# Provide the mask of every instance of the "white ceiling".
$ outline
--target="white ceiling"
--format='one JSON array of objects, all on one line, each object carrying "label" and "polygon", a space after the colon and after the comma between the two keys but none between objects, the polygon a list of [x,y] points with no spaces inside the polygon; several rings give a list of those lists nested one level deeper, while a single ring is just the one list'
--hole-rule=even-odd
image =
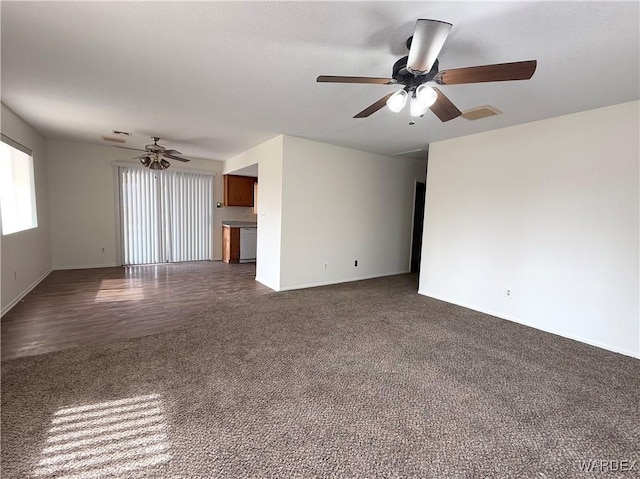
[{"label": "white ceiling", "polygon": [[[639,2],[592,2],[256,2],[1,2],[1,101],[46,136],[106,144],[99,138],[115,129],[133,132],[128,146],[143,146],[153,134],[165,139],[162,143],[192,157],[226,159],[282,133],[384,154],[424,148],[429,142],[639,99]],[[473,122],[458,118],[443,124],[430,112],[409,127],[407,111],[396,115],[385,108],[367,119],[352,119],[353,115],[397,87],[376,85],[319,84],[314,81],[319,74],[391,77],[392,64],[407,53],[404,43],[412,33],[416,18],[433,18],[453,23],[453,30],[439,56],[441,70],[466,66],[537,59],[538,69],[530,81],[442,86],[442,90],[462,110],[490,103],[505,114]]]}]

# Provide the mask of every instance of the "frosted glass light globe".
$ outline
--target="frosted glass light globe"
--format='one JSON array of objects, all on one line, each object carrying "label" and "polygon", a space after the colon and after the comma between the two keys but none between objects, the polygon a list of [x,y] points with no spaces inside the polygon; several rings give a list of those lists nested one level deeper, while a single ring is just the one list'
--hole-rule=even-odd
[{"label": "frosted glass light globe", "polygon": [[417,97],[413,96],[411,99],[410,108],[410,115],[413,117],[419,117],[423,115],[428,110],[429,106],[419,101]]},{"label": "frosted glass light globe", "polygon": [[434,104],[437,98],[437,94],[435,90],[431,87],[424,84],[419,86],[416,90],[416,97],[418,101],[426,106],[427,108]]},{"label": "frosted glass light globe", "polygon": [[396,113],[400,112],[406,103],[407,102],[408,94],[405,90],[399,90],[389,97],[386,102],[387,105],[390,110]]}]

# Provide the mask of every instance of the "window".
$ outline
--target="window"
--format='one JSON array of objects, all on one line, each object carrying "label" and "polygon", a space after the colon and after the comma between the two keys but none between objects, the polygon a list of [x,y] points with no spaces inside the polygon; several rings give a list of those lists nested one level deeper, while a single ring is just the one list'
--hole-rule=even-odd
[{"label": "window", "polygon": [[2,234],[7,235],[17,232],[37,227],[37,216],[33,164],[33,158],[30,150],[2,134],[0,145],[0,210],[2,229]]}]

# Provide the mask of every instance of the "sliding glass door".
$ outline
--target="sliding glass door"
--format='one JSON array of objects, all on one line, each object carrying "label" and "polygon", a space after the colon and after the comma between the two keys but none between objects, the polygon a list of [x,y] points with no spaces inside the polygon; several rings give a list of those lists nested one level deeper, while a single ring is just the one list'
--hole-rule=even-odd
[{"label": "sliding glass door", "polygon": [[213,243],[212,227],[213,201],[213,175],[190,173],[173,170],[151,170],[142,168],[119,166],[123,264],[127,265],[152,263],[206,260],[212,259]]}]

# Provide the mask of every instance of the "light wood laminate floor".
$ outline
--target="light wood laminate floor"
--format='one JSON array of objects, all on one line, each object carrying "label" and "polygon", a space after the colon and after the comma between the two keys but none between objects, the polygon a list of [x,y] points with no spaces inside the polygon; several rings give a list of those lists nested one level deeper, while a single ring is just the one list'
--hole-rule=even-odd
[{"label": "light wood laminate floor", "polygon": [[74,270],[54,271],[1,319],[1,357],[6,359],[40,354],[78,346],[152,334],[172,329],[186,322],[195,314],[207,308],[218,298],[230,295],[246,295],[249,302],[253,296],[273,291],[255,280],[255,264],[228,264],[217,261]]}]

